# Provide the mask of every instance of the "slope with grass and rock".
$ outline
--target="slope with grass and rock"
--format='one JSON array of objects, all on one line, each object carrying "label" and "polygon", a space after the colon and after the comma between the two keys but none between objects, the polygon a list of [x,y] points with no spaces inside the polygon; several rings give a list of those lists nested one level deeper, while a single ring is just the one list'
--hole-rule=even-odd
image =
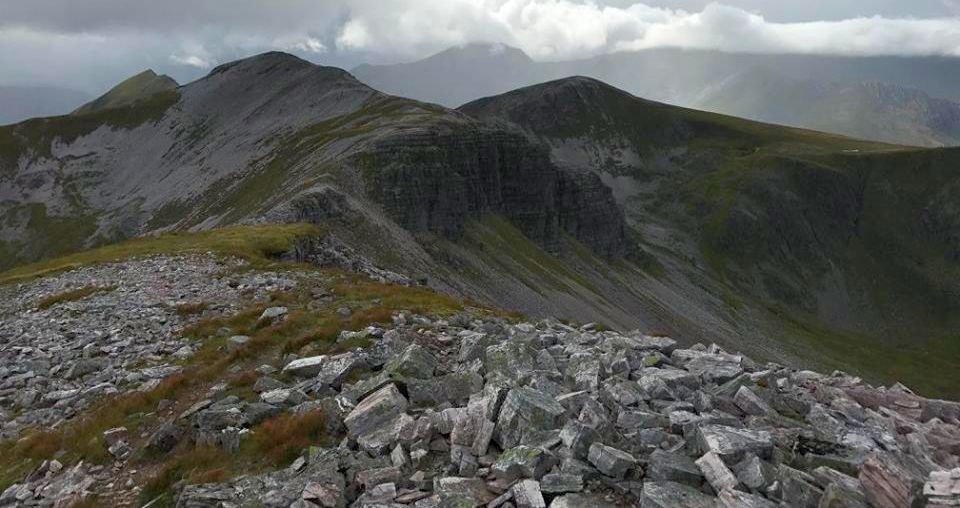
[{"label": "slope with grass and rock", "polygon": [[[955,254],[960,226],[956,199],[949,197],[960,178],[955,170],[956,150],[918,150],[757,123],[645,101],[589,78],[569,78],[466,104],[461,111],[489,121],[507,122],[524,129],[530,137],[549,145],[556,164],[592,171],[614,189],[636,243],[632,247],[657,268],[655,282],[624,277],[625,285],[637,284],[639,293],[658,296],[658,303],[673,309],[717,316],[739,336],[754,336],[757,349],[778,348],[773,358],[792,350],[804,358],[837,368],[854,368],[867,375],[913,380],[938,393],[953,392],[956,378],[925,375],[931,364],[946,373],[957,357],[957,309],[960,275]],[[709,336],[722,335],[722,328]]]},{"label": "slope with grass and rock", "polygon": [[135,240],[1,273],[0,380],[2,506],[303,507],[374,506],[609,507],[899,507],[956,503],[960,473],[960,404],[918,396],[903,385],[874,386],[841,371],[828,375],[758,361],[712,344],[682,344],[659,333],[621,332],[549,319],[530,323],[523,316],[434,292],[331,241],[330,234],[315,227],[259,225]]}]

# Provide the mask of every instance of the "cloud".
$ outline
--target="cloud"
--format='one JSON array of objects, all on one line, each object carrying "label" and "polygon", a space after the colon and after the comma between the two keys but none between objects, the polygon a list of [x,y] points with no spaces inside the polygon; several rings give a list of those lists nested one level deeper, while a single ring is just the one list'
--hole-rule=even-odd
[{"label": "cloud", "polygon": [[522,49],[537,60],[557,60],[660,47],[711,49],[735,52],[775,52],[857,55],[960,55],[960,19],[956,0],[873,0],[805,0],[801,2],[775,2],[768,0],[599,0],[229,0],[166,0],[162,2],[133,2],[126,0],[0,0],[0,82],[59,82],[66,74],[80,87],[93,92],[149,66],[185,81],[220,63],[269,50],[285,50],[328,64],[348,67],[367,61],[384,62],[417,59],[453,46],[475,42],[502,43]]},{"label": "cloud", "polygon": [[809,53],[852,55],[939,55],[960,56],[960,18],[952,17],[929,19],[862,17],[829,21],[773,22],[758,14],[720,3],[710,3],[697,12],[653,6],[640,2],[618,6],[606,6],[590,1],[560,0],[446,0],[442,2],[358,0],[350,4],[348,18],[336,41],[338,49],[358,49],[414,55],[466,42],[497,41],[517,46],[538,59],[567,59],[618,51],[666,47],[721,50],[734,52]]},{"label": "cloud", "polygon": [[170,56],[170,61],[175,64],[199,68],[200,69],[209,69],[215,64],[197,55],[179,55],[175,54]]}]

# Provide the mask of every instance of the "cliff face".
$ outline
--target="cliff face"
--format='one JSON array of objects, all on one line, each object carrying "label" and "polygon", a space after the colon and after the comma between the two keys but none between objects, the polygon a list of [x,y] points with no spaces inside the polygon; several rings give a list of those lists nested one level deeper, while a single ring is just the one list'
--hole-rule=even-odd
[{"label": "cliff face", "polygon": [[466,221],[491,213],[502,214],[530,238],[548,250],[555,252],[559,249],[561,233],[566,232],[598,253],[607,256],[621,255],[626,251],[623,216],[613,199],[611,191],[594,175],[561,170],[551,161],[547,148],[530,143],[521,133],[474,126],[467,129],[453,130],[438,128],[393,136],[378,143],[373,150],[366,151],[356,160],[365,177],[366,191],[400,225],[411,231],[431,231],[455,238],[461,236]]}]

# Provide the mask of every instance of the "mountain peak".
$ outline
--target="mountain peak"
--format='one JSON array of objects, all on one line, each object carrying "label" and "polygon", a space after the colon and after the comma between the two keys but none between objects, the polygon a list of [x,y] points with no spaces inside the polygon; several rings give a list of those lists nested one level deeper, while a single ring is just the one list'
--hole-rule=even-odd
[{"label": "mountain peak", "polygon": [[86,114],[104,110],[127,106],[156,94],[176,90],[179,86],[175,80],[165,75],[159,75],[150,68],[127,79],[110,89],[107,93],[75,110],[72,114]]},{"label": "mountain peak", "polygon": [[532,62],[530,58],[525,52],[518,48],[499,43],[470,43],[458,46],[454,46],[432,56],[427,59],[434,59],[445,60],[449,59],[464,60],[491,60],[525,62]]},{"label": "mountain peak", "polygon": [[248,69],[252,68],[256,68],[261,70],[277,68],[279,66],[286,66],[286,68],[302,68],[315,66],[315,64],[289,53],[277,51],[271,51],[219,65],[210,72],[209,76],[220,74],[228,71],[232,69],[244,68]]},{"label": "mountain peak", "polygon": [[461,106],[460,111],[475,117],[488,117],[496,112],[502,114],[507,111],[523,115],[520,110],[529,111],[533,108],[543,111],[581,111],[585,113],[605,103],[611,98],[626,98],[637,101],[644,101],[624,91],[596,79],[583,76],[572,76],[525,87],[497,96],[482,98]]}]

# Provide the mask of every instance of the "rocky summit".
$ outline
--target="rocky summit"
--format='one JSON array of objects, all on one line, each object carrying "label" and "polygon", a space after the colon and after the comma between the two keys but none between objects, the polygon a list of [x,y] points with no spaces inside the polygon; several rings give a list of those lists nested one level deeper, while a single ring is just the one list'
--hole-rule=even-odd
[{"label": "rocky summit", "polygon": [[[528,322],[519,316],[439,295],[393,273],[390,281],[364,261],[323,267],[209,253],[161,254],[80,267],[66,266],[35,279],[6,284],[0,310],[0,402],[4,441],[2,506],[350,507],[618,507],[675,508],[808,507],[815,508],[954,506],[960,503],[960,403],[923,398],[902,385],[874,386],[842,371],[825,374],[757,361],[714,344],[685,344],[659,334],[613,331],[596,324],[577,325],[552,319]],[[314,260],[357,255],[317,251]]]}]

